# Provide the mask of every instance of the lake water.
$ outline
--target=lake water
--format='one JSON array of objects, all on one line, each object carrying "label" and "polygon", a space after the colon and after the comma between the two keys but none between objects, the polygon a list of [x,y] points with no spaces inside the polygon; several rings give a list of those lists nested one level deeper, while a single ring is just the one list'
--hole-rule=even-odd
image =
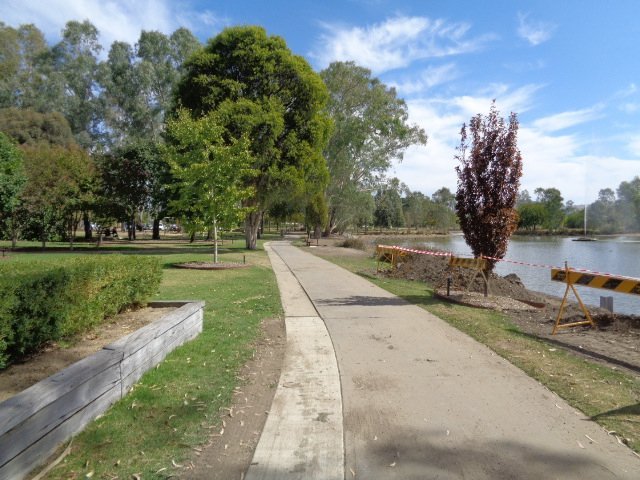
[{"label": "lake water", "polygon": [[[526,287],[533,290],[562,297],[567,284],[550,280],[551,274],[548,266],[564,268],[564,261],[568,262],[569,267],[636,278],[640,278],[640,237],[624,236],[600,237],[596,242],[577,242],[565,237],[511,237],[505,260],[496,265],[495,272],[503,276],[510,273],[515,273],[520,277]],[[601,289],[577,286],[578,293],[586,304],[600,306],[600,296],[614,296],[614,312],[626,313],[640,315],[640,295],[622,294]],[[471,250],[466,244],[462,235],[454,235],[429,239],[422,245],[452,252],[454,255],[467,256],[471,254]],[[508,262],[510,260],[544,266],[521,265]],[[575,302],[575,297],[571,291],[568,298]]]}]

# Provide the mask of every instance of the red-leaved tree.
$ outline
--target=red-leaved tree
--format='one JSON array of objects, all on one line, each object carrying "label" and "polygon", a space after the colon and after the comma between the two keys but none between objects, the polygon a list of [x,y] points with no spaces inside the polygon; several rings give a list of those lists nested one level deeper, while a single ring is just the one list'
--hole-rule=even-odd
[{"label": "red-leaved tree", "polygon": [[[461,143],[457,148],[458,154],[454,157],[461,163],[456,168],[458,183],[456,198],[456,211],[466,242],[476,257],[482,256],[500,259],[504,257],[510,236],[516,228],[518,216],[515,207],[522,170],[522,158],[517,146],[518,119],[516,113],[511,113],[507,126],[496,108],[494,99],[488,117],[478,114],[469,121],[469,134],[464,123],[461,130]],[[497,260],[488,260],[488,271],[492,270]]]}]

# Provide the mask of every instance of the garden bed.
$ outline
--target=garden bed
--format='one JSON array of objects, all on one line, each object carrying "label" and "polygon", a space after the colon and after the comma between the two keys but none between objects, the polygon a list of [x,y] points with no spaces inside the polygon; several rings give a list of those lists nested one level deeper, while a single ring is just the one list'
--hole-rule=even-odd
[{"label": "garden bed", "polygon": [[175,307],[173,311],[116,341],[6,400],[0,404],[0,478],[21,479],[46,459],[60,444],[79,431],[88,423],[114,403],[125,396],[131,387],[146,371],[159,363],[171,351],[185,342],[194,338],[202,331],[203,302],[155,302],[149,306]]}]

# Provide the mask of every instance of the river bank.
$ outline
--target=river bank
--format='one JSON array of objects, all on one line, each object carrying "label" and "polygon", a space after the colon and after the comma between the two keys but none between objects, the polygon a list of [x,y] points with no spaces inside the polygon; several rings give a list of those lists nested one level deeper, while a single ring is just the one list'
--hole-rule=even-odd
[{"label": "river bank", "polygon": [[[530,290],[525,287],[517,276],[513,274],[502,277],[493,273],[489,279],[489,286],[491,301],[487,302],[482,293],[484,289],[483,283],[478,277],[468,289],[476,294],[466,295],[461,294],[467,287],[472,274],[469,270],[456,269],[453,276],[454,296],[452,300],[473,305],[502,311],[526,334],[535,336],[620,368],[625,368],[640,376],[640,317],[635,315],[613,314],[609,311],[594,307],[587,307],[598,328],[576,327],[561,330],[555,335],[551,335],[558,313],[562,298]],[[447,262],[445,258],[425,255],[410,255],[394,270],[387,270],[386,275],[418,281],[423,281],[438,291],[442,296],[446,297]],[[570,295],[560,323],[566,323],[584,320],[585,317],[574,297]],[[503,298],[513,299],[518,303],[504,303]]]},{"label": "river bank", "polygon": [[[640,377],[640,316],[624,314],[613,314],[604,309],[588,306],[589,311],[598,327],[594,329],[586,327],[578,327],[560,330],[556,335],[551,335],[559,310],[561,298],[526,288],[515,274],[503,276],[493,274],[490,278],[490,301],[485,300],[481,293],[485,288],[478,278],[468,290],[477,293],[461,297],[461,292],[466,289],[470,273],[459,268],[453,277],[453,290],[459,301],[477,306],[501,311],[526,335],[542,339],[585,356],[607,364],[615,368],[624,369]],[[445,257],[426,255],[411,255],[404,258],[395,271],[390,269],[377,274],[423,282],[435,290],[438,286],[441,294],[446,294],[447,263]],[[364,250],[338,247],[345,238],[323,238],[318,242],[318,246],[311,249],[317,255],[330,257],[373,256],[378,243],[396,244],[393,236],[381,238],[371,237],[361,237]],[[586,318],[572,294],[564,311],[562,324]],[[415,240],[423,241],[425,236],[414,236]]]}]

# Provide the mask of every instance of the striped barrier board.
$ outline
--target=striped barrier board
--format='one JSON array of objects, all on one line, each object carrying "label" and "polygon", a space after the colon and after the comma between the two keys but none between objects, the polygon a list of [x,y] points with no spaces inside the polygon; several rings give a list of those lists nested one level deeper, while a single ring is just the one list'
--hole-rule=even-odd
[{"label": "striped barrier board", "polygon": [[471,286],[479,273],[484,281],[485,290],[484,288],[484,296],[487,297],[489,292],[489,284],[487,276],[484,274],[487,267],[487,263],[486,259],[481,257],[477,258],[468,258],[458,257],[451,255],[448,262],[449,270],[448,268],[449,276],[454,267],[457,267],[474,270],[475,272],[473,276],[466,286],[465,293]]},{"label": "striped barrier board", "polygon": [[551,280],[556,281],[595,288],[604,289],[621,293],[633,294],[640,295],[640,279],[636,279],[625,277],[620,277],[590,273],[585,273],[569,269],[568,274],[569,277],[567,282],[567,271],[564,269],[557,269],[555,268],[551,270]]},{"label": "striped barrier board", "polygon": [[449,266],[454,267],[459,267],[477,270],[485,270],[487,265],[486,259],[482,258],[464,258],[460,257],[450,256],[449,261]]}]

